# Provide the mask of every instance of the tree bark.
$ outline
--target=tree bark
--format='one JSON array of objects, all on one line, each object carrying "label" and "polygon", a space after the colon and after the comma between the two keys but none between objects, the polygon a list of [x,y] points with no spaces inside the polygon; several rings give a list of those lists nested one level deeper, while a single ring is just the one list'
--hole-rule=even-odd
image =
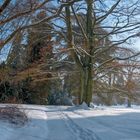
[{"label": "tree bark", "polygon": [[82,85],[83,89],[82,87],[83,91],[82,92],[83,98],[82,102],[86,102],[89,107],[90,105],[91,100],[92,102],[92,87],[93,83],[92,76],[92,68],[90,67],[89,67],[85,68],[85,70],[83,72],[83,79],[82,77],[83,80]]},{"label": "tree bark", "polygon": [[[83,79],[84,87],[83,89],[85,90],[83,94],[84,94],[83,97],[83,102],[86,102],[88,106],[90,106],[90,102],[92,101],[93,88],[92,69],[93,66],[92,65],[93,61],[92,63],[92,57],[88,56],[86,56],[84,61],[83,70],[83,77],[84,77]],[[93,55],[93,47],[94,49],[93,44],[93,17],[94,19],[93,14],[93,0],[88,0],[86,1],[87,3],[87,13],[86,18],[87,16],[86,28],[86,32],[88,39],[87,43],[86,50],[90,55]]]},{"label": "tree bark", "polygon": [[[66,6],[65,9],[66,15],[66,19],[67,33],[67,42],[68,48],[71,48],[71,52],[70,52],[72,57],[76,63],[76,65],[77,65],[79,70],[83,69],[82,68],[82,65],[74,49],[73,38],[72,30],[71,19],[70,10],[70,6]],[[81,103],[82,99],[82,94],[83,96],[82,92],[81,92],[79,92],[78,97],[78,103],[81,104],[82,102]],[[82,78],[81,78],[80,82],[81,81],[82,84]],[[83,87],[81,87],[81,90],[82,91]],[[81,76],[82,77],[82,74]]]},{"label": "tree bark", "polygon": [[[93,83],[92,74],[92,57],[88,56],[85,53],[85,57],[81,60],[84,60],[81,62],[79,58],[74,49],[71,52],[71,54],[78,67],[79,71],[80,69],[81,76],[80,83],[81,87],[81,92],[79,94],[79,103],[85,102],[89,107],[92,100],[92,92],[93,88],[92,87]],[[93,9],[93,0],[87,0],[87,16],[86,29],[87,41],[85,46],[85,50],[91,55],[93,54],[93,20],[92,21],[93,15],[92,17]],[[66,12],[66,18],[67,32],[68,46],[69,48],[73,48],[73,38],[72,29],[71,20],[70,9],[68,5],[65,10]]]}]

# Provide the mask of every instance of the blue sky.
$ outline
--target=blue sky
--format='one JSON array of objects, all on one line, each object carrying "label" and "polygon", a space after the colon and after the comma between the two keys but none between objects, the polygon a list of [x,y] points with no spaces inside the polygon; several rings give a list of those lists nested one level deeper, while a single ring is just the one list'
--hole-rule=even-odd
[{"label": "blue sky", "polygon": [[134,44],[134,45],[131,46],[139,50],[140,52],[140,38],[138,38],[138,40],[137,38]]}]

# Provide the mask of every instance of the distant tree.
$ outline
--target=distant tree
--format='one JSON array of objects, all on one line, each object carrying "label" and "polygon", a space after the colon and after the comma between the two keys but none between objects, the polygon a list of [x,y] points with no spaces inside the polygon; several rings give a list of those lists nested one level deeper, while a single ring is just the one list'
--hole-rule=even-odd
[{"label": "distant tree", "polygon": [[[28,58],[30,62],[33,62],[38,60],[42,58],[43,57],[44,62],[46,58],[46,60],[52,59],[50,58],[53,57],[53,51],[52,53],[53,47],[53,45],[51,40],[52,38],[53,37],[51,31],[52,33],[52,28],[53,28],[51,24],[52,23],[42,23],[42,24],[35,26],[28,30],[27,40],[28,46],[28,56],[29,54]],[[39,21],[47,16],[45,11],[40,11],[32,20],[32,22],[37,21]]]},{"label": "distant tree", "polygon": [[[124,88],[127,92],[126,96],[127,98],[127,106],[130,107],[131,107],[132,101],[136,101],[137,99],[137,89],[138,83],[136,79],[139,74],[140,65],[139,62],[138,57],[135,57],[131,60],[129,60],[129,59],[124,62],[123,65],[123,70],[124,84],[125,88]],[[130,51],[125,51],[125,55],[128,56],[130,56],[135,53],[133,50],[128,50]]]}]

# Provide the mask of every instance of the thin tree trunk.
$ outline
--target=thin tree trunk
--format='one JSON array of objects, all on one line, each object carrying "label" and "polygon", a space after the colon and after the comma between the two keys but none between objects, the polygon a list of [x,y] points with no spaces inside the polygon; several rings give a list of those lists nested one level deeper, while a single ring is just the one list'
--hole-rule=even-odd
[{"label": "thin tree trunk", "polygon": [[132,98],[128,97],[127,102],[127,107],[131,107],[131,99]]},{"label": "thin tree trunk", "polygon": [[[77,65],[79,70],[83,69],[82,68],[81,62],[80,61],[74,49],[73,48],[73,44],[74,46],[73,41],[72,28],[71,21],[70,8],[68,5],[65,9],[66,13],[66,19],[67,33],[67,37],[68,41],[67,39],[68,42],[67,43],[69,48],[71,48],[71,55],[74,60],[75,61]],[[83,103],[81,102],[83,97],[82,98],[83,93],[81,92],[79,92],[78,96],[78,100],[79,104]],[[81,91],[84,91],[82,89],[84,88],[81,86]],[[81,81],[82,84],[82,78],[81,78],[80,82]],[[81,76],[82,77],[82,74]]]}]

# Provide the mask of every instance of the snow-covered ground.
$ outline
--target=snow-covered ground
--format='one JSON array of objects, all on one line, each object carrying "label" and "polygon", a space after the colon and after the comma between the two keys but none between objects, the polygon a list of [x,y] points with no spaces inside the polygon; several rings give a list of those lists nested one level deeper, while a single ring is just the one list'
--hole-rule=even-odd
[{"label": "snow-covered ground", "polygon": [[0,140],[140,140],[140,107],[127,108],[123,107],[96,107],[92,109],[89,109],[83,106],[81,107],[77,107],[55,106],[42,106],[24,105],[19,106],[24,109],[29,117],[29,121],[25,126],[21,127],[17,127],[12,125],[5,122],[0,121]]}]

